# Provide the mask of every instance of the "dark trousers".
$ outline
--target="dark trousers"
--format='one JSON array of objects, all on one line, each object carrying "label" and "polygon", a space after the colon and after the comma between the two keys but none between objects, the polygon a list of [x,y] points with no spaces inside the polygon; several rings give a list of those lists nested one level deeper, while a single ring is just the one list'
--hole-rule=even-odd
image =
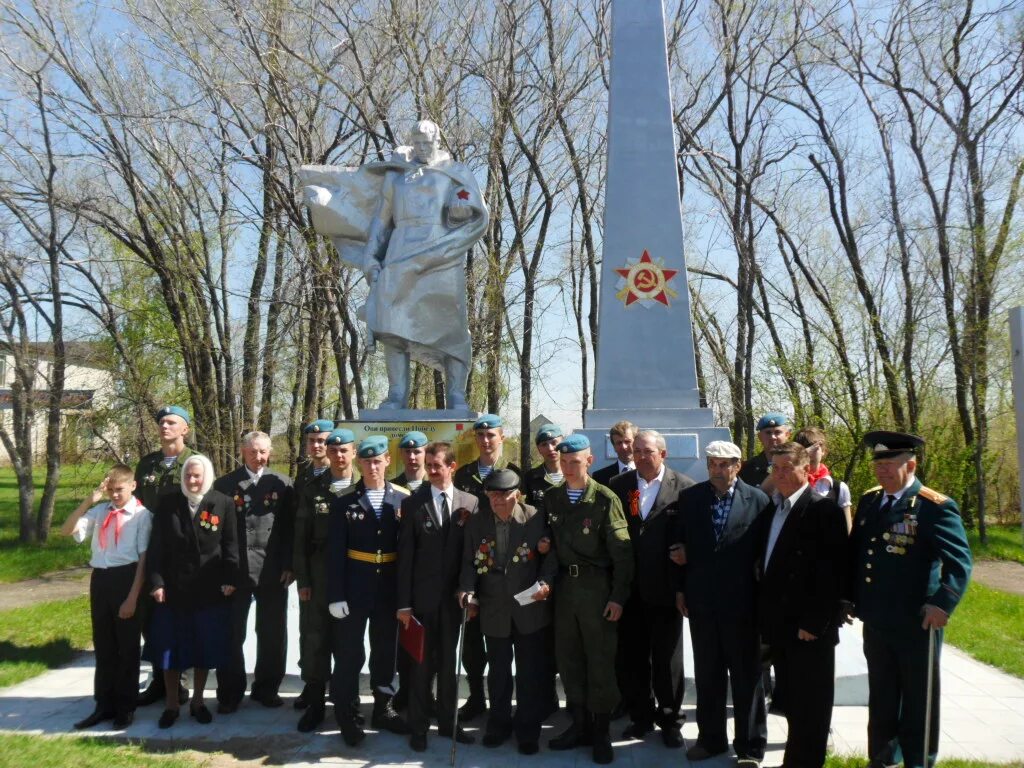
[{"label": "dark trousers", "polygon": [[248,585],[241,587],[233,594],[231,604],[231,639],[227,664],[217,669],[217,701],[237,705],[244,696],[247,682],[243,649],[249,612],[252,602],[256,603],[256,616],[255,629],[257,641],[256,663],[251,691],[256,697],[276,695],[285,674],[287,643],[287,589],[282,583],[260,584],[254,588]]},{"label": "dark trousers", "polygon": [[424,662],[412,665],[412,687],[409,701],[408,720],[412,734],[425,734],[429,728],[429,705],[431,681],[435,673],[437,677],[437,719],[439,728],[446,732],[453,727],[457,693],[455,685],[457,647],[462,613],[454,599],[443,600],[436,612],[416,617],[424,626]]},{"label": "dark trousers", "polygon": [[[545,651],[548,627],[526,634],[520,633],[513,624],[510,636],[501,638],[490,636],[486,638],[487,658],[489,666],[488,681],[490,710],[487,726],[489,732],[501,733],[514,732],[519,743],[536,743],[539,738],[542,720],[547,703],[544,698],[546,691],[546,676],[549,666]],[[513,720],[511,708],[513,688],[516,692],[517,709]],[[514,683],[512,672],[513,656],[516,664]]]},{"label": "dark trousers", "polygon": [[481,685],[483,680],[487,663],[487,657],[484,638],[480,628],[479,620],[467,621],[465,632],[462,664],[471,688],[475,685]]},{"label": "dark trousers", "polygon": [[773,641],[770,645],[771,657],[779,683],[786,690],[786,714],[788,733],[783,762],[784,768],[819,768],[824,764],[834,699],[835,645],[833,638],[822,638],[812,641],[797,640],[795,629],[794,636],[781,641]]},{"label": "dark trousers", "polygon": [[[870,760],[893,764],[903,762],[907,768],[920,768],[925,765],[923,747],[927,692],[928,631],[915,624],[898,630],[881,630],[865,623],[863,630],[863,646],[868,668],[869,693],[868,752]],[[943,632],[938,629],[934,657],[931,720],[929,739],[929,765],[934,765],[939,744],[939,704],[940,698],[939,663]]]},{"label": "dark trousers", "polygon": [[760,642],[752,612],[736,616],[725,616],[710,614],[690,616],[689,624],[694,656],[694,674],[697,692],[696,716],[698,727],[698,742],[713,753],[727,749],[727,680],[731,685],[735,731],[734,748],[738,758],[763,759],[767,740],[766,709],[761,673]]},{"label": "dark trousers", "polygon": [[370,683],[372,691],[394,695],[398,622],[395,617],[396,611],[393,604],[378,602],[375,606],[353,611],[343,619],[331,619],[331,633],[334,657],[336,662],[331,678],[332,695],[336,701],[346,702],[356,700],[359,694],[359,675],[366,658],[364,639],[368,623],[370,635]]},{"label": "dark trousers", "polygon": [[684,675],[682,652],[682,617],[675,607],[659,606],[634,597],[627,601],[620,623],[619,632],[624,654],[625,687],[623,693],[625,706],[632,722],[668,726],[677,724],[684,691]]},{"label": "dark trousers", "polygon": [[139,679],[141,625],[137,613],[127,620],[118,617],[119,608],[130,592],[137,568],[136,563],[110,568],[97,568],[92,571],[90,582],[90,607],[93,644],[95,651],[94,697],[97,710],[107,713],[126,714],[135,710]]},{"label": "dark trousers", "polygon": [[328,681],[331,677],[332,640],[331,635],[331,618],[327,605],[315,598],[299,604],[300,650],[300,664],[302,681],[320,691],[325,690]]}]

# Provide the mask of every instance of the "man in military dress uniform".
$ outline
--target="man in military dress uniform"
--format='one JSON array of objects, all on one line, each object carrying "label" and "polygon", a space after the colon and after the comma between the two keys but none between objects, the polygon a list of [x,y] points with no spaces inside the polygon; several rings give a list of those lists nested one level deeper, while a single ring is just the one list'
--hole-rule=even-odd
[{"label": "man in military dress uniform", "polygon": [[[519,473],[519,468],[513,463],[506,461],[502,449],[504,439],[502,421],[496,414],[484,414],[473,424],[474,436],[479,455],[478,460],[457,468],[453,480],[456,488],[477,497],[482,512],[489,512],[489,503],[482,484],[494,469],[509,468]],[[463,642],[463,666],[466,672],[470,695],[466,702],[459,710],[460,720],[469,721],[486,712],[486,700],[484,690],[484,675],[486,667],[486,654],[483,636],[478,621],[468,621]]]},{"label": "man in military dress uniform", "polygon": [[[371,726],[400,734],[408,734],[408,726],[392,707],[397,645],[397,549],[401,502],[409,495],[408,491],[387,481],[385,473],[390,463],[387,437],[372,434],[359,443],[357,454],[361,478],[350,492],[336,499],[331,506],[327,554],[328,594],[333,650],[336,662],[331,685],[336,701],[347,702],[358,696],[359,674],[365,660],[364,639],[368,623],[370,636],[370,680],[374,701]],[[348,708],[335,706],[335,715],[345,743],[356,747],[366,736]]]},{"label": "man in military dress uniform", "polygon": [[603,765],[613,760],[609,729],[609,718],[620,697],[615,674],[617,623],[630,592],[634,569],[634,558],[620,501],[612,491],[592,480],[587,473],[593,459],[587,437],[578,434],[567,437],[558,447],[565,484],[546,495],[546,508],[560,570],[555,587],[555,625],[557,661],[572,722],[566,730],[548,743],[551,749],[562,750],[592,743],[594,761]]},{"label": "man in military dress uniform", "polygon": [[326,470],[306,481],[295,523],[293,562],[298,591],[300,614],[300,642],[305,703],[307,707],[297,726],[300,732],[311,732],[323,721],[325,712],[325,693],[331,670],[331,625],[328,603],[327,577],[328,525],[330,507],[335,499],[349,492],[353,485],[354,435],[350,429],[338,428],[329,432],[325,441],[328,466]]},{"label": "man in military dress uniform", "polygon": [[402,456],[404,467],[403,472],[397,475],[390,481],[394,484],[402,486],[411,492],[417,490],[426,480],[426,473],[424,464],[425,456],[425,447],[429,442],[425,434],[419,431],[410,431],[403,436],[399,443],[399,448]]},{"label": "man in military dress uniform", "polygon": [[249,612],[252,602],[256,602],[256,624],[257,652],[251,698],[269,708],[280,707],[283,703],[278,692],[285,673],[287,642],[287,587],[292,582],[293,527],[290,479],[268,469],[271,452],[271,438],[265,433],[253,430],[242,437],[243,466],[215,480],[214,488],[233,499],[237,516],[241,576],[238,587],[232,598],[232,624],[228,662],[218,669],[218,713],[231,713],[237,709],[244,695],[247,682],[243,649]]},{"label": "man in military dress uniform", "polygon": [[[180,406],[164,406],[156,412],[155,417],[159,430],[161,448],[143,457],[135,469],[136,495],[150,512],[156,513],[161,495],[180,488],[182,466],[192,452],[185,444],[185,438],[190,430],[190,414]],[[155,662],[152,666],[152,679],[148,687],[139,695],[137,706],[145,706],[165,699],[163,670]],[[148,635],[148,613],[151,608],[147,589],[147,597],[140,602],[141,613],[140,620],[144,637]],[[179,703],[184,704],[188,699],[188,691],[179,683]]]},{"label": "man in military dress uniform", "polygon": [[[857,616],[864,622],[863,640],[868,669],[869,693],[868,752],[872,767],[903,763],[909,768],[933,765],[937,755],[939,736],[939,660],[944,626],[966,590],[973,561],[958,508],[952,499],[923,485],[916,477],[916,450],[925,446],[921,437],[897,432],[875,431],[864,436],[880,486],[865,492],[858,505],[851,535],[852,566],[850,592]],[[929,754],[923,755],[928,673],[928,645],[932,628],[935,635]]]}]

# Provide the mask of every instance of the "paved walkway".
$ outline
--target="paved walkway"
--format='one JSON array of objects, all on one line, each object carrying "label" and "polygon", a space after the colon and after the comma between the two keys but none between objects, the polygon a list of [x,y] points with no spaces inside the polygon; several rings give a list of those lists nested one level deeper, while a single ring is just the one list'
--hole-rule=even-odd
[{"label": "paved walkway", "polygon": [[33,605],[38,603],[69,599],[88,594],[91,567],[86,566],[54,572],[34,579],[4,584],[0,584],[0,611]]},{"label": "paved walkway", "polygon": [[991,588],[1019,595],[1024,595],[1024,564],[1011,561],[977,560],[973,563],[972,574],[972,580]]},{"label": "paved walkway", "polygon": [[[343,766],[444,765],[448,762],[450,743],[434,736],[424,756],[409,752],[405,738],[371,731],[360,750],[351,750],[342,744],[329,711],[324,731],[306,736],[295,731],[298,714],[288,705],[301,684],[290,674],[285,685],[286,708],[271,711],[248,702],[234,716],[216,716],[212,725],[202,727],[189,719],[186,712],[173,728],[163,732],[155,726],[161,708],[157,705],[138,711],[136,722],[122,737],[143,741],[155,749],[189,749],[204,753],[224,753],[211,758],[215,768],[237,765]],[[975,759],[993,763],[1024,762],[1024,681],[994,670],[947,646],[942,654],[942,757]],[[67,667],[52,671],[17,686],[0,691],[0,728],[46,734],[74,734],[71,724],[91,711],[92,656],[86,653]],[[512,742],[497,750],[486,749],[478,744],[459,748],[459,766],[592,766],[587,750],[558,753],[543,750],[540,759],[519,756]],[[863,705],[837,705],[832,717],[836,753],[865,755],[867,710]],[[675,766],[685,761],[681,752],[665,750],[656,733],[643,742],[621,740],[616,743],[616,765]],[[787,727],[781,717],[769,717],[769,752],[764,763],[779,765]],[[696,738],[693,704],[693,681],[689,681],[685,709],[688,719],[682,731],[689,746]],[[564,714],[558,714],[544,727],[543,744],[564,724]],[[845,629],[843,645],[856,646],[859,642],[859,626]],[[730,757],[720,757],[703,763],[709,768],[725,768],[734,764]],[[627,722],[613,722],[613,734],[619,735]],[[483,721],[470,724],[480,740]],[[363,696],[364,713],[369,714],[371,697]]]}]

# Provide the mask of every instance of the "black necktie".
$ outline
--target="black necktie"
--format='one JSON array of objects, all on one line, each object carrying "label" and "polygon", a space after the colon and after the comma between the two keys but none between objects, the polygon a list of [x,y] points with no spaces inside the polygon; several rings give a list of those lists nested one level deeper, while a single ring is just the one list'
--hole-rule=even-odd
[{"label": "black necktie", "polygon": [[893,495],[886,494],[883,499],[883,501],[879,509],[879,514],[885,516],[883,515],[887,514],[893,503],[894,499]]},{"label": "black necktie", "polygon": [[440,516],[442,527],[447,527],[450,520],[450,512],[446,493],[442,495],[441,499]]}]

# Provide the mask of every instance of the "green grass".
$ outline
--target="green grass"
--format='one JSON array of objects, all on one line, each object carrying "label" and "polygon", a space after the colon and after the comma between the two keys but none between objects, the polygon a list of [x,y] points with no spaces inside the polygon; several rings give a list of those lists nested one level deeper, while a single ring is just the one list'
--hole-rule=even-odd
[{"label": "green grass", "polygon": [[23,768],[28,765],[37,768],[64,768],[69,765],[78,768],[197,768],[209,761],[198,762],[190,757],[148,753],[139,745],[122,745],[93,738],[49,737],[9,733],[0,733],[0,768]]},{"label": "green grass", "polygon": [[[10,686],[54,668],[68,663],[76,653],[91,647],[91,628],[88,595],[69,600],[44,603],[0,612],[0,687]],[[0,756],[4,750],[0,746]],[[23,765],[31,764],[27,760]]]},{"label": "green grass", "polygon": [[1006,526],[989,526],[986,531],[988,542],[984,546],[979,542],[977,528],[968,531],[968,538],[973,555],[977,559],[1000,560],[1013,561],[1024,564],[1024,537],[1020,523]]},{"label": "green grass", "polygon": [[[63,466],[49,540],[41,546],[24,546],[19,540],[18,494],[17,483],[13,470],[8,467],[0,468],[0,583],[8,583],[37,577],[46,573],[87,564],[89,557],[89,544],[78,545],[69,537],[59,535],[59,527],[70,513],[102,478],[107,469],[107,464],[82,464]],[[45,478],[45,467],[37,467],[33,478],[36,489],[35,503],[37,508]]]},{"label": "green grass", "polygon": [[[958,759],[939,759],[936,765],[940,768],[993,768],[998,765],[1002,768],[1024,768],[1024,761],[1017,761],[1006,763],[994,763],[981,761]],[[828,755],[823,768],[867,768],[870,761],[865,757],[842,755]]]},{"label": "green grass", "polygon": [[970,586],[945,630],[945,640],[979,660],[1019,677],[1024,677],[1024,597],[988,588],[974,581]]}]

